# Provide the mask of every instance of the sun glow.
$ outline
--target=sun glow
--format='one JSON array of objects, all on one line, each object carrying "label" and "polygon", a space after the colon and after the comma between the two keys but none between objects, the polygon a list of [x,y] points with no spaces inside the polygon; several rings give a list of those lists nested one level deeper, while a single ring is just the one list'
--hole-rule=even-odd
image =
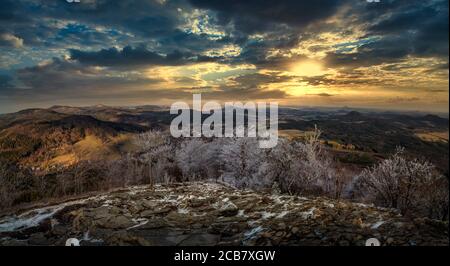
[{"label": "sun glow", "polygon": [[303,61],[301,62],[295,63],[290,66],[290,72],[291,72],[299,76],[318,76],[323,75],[327,73],[327,71],[323,66],[323,65],[315,61]]}]

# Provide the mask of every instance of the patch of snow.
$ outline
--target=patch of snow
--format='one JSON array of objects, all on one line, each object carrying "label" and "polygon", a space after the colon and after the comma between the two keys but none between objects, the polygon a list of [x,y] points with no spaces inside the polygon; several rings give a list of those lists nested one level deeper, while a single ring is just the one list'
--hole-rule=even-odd
[{"label": "patch of snow", "polygon": [[184,208],[178,208],[177,212],[180,214],[188,214],[190,211],[188,209]]},{"label": "patch of snow", "polygon": [[146,188],[145,186],[133,186],[135,187],[130,187],[128,193],[130,195],[135,195],[144,191],[149,187]]},{"label": "patch of snow", "polygon": [[252,238],[256,237],[259,233],[263,231],[263,228],[260,226],[253,228],[250,230],[244,233],[245,239],[246,240],[252,239]]},{"label": "patch of snow", "polygon": [[200,214],[196,213],[191,214],[195,217],[201,217],[207,215],[207,213],[205,212]]},{"label": "patch of snow", "polygon": [[17,216],[16,215],[4,217],[0,222],[0,232],[10,232],[24,229],[37,226],[43,221],[52,217],[56,213],[66,207],[69,206],[86,202],[86,201],[94,199],[95,197],[91,198],[68,202],[57,205],[41,208],[36,209],[25,212]]},{"label": "patch of snow", "polygon": [[233,208],[233,209],[238,207],[234,204],[234,203],[229,200],[229,198],[225,198],[221,201],[218,201],[213,203],[211,206],[216,209],[219,210],[224,210]]},{"label": "patch of snow", "polygon": [[290,212],[288,211],[284,211],[282,212],[276,216],[277,219],[281,219],[282,218]]},{"label": "patch of snow", "polygon": [[375,223],[371,226],[371,229],[377,229],[386,222],[382,220],[380,221],[379,221]]},{"label": "patch of snow", "polygon": [[178,203],[178,199],[173,199],[175,198],[171,197],[171,195],[166,195],[168,196],[163,197],[165,198],[154,200],[158,202],[169,203],[176,204]]},{"label": "patch of snow", "polygon": [[246,223],[250,226],[253,226],[258,223],[260,222],[256,221],[252,220],[253,221],[249,221]]},{"label": "patch of snow", "polygon": [[148,223],[149,221],[148,219],[144,218],[133,218],[132,221],[136,223],[137,223],[137,224],[127,228],[126,230],[128,230],[136,228],[144,225]]},{"label": "patch of snow", "polygon": [[353,203],[354,205],[362,208],[367,208],[374,207],[374,205],[372,204],[356,203]]},{"label": "patch of snow", "polygon": [[282,204],[283,202],[280,198],[280,196],[276,195],[271,195],[271,197],[270,197],[274,202],[278,204]]},{"label": "patch of snow", "polygon": [[263,211],[262,213],[261,211],[262,217],[260,218],[264,219],[268,219],[274,217],[278,216],[277,215],[277,213],[273,213],[265,211]]},{"label": "patch of snow", "polygon": [[314,217],[314,212],[316,209],[317,208],[313,207],[312,208],[305,212],[301,212],[300,214],[303,219],[309,219]]},{"label": "patch of snow", "polygon": [[87,231],[83,234],[83,238],[80,240],[85,241],[87,241],[93,243],[99,242],[103,242],[103,240],[101,239],[95,239],[91,238],[90,234],[89,236],[89,231]]},{"label": "patch of snow", "polygon": [[239,210],[237,216],[242,217],[246,217],[245,213],[244,215],[245,210]]},{"label": "patch of snow", "polygon": [[103,202],[105,203],[102,204],[102,206],[107,207],[111,206],[112,203],[113,205],[113,201],[111,200],[107,200]]},{"label": "patch of snow", "polygon": [[334,204],[326,202],[323,203],[326,207],[333,208],[336,206]]}]

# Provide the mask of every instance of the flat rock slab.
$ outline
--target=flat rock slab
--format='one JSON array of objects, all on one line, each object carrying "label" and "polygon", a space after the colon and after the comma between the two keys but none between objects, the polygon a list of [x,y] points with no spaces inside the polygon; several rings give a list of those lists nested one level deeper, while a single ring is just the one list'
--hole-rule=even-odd
[{"label": "flat rock slab", "polygon": [[448,232],[448,223],[424,218],[403,218],[396,210],[382,208],[340,200],[335,200],[324,198],[308,198],[238,190],[220,184],[199,182],[179,184],[131,187],[85,199],[28,211],[11,216],[0,218],[0,245],[64,245],[67,239],[74,237],[80,240],[81,245],[138,245],[161,246],[175,245],[183,246],[242,245],[364,245],[367,239],[375,237],[384,245],[400,246],[407,245],[449,245]]}]

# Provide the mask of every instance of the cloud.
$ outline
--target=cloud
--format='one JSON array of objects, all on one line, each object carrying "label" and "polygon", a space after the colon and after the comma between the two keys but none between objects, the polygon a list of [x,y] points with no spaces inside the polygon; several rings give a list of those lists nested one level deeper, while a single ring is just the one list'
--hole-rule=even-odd
[{"label": "cloud", "polygon": [[417,102],[421,100],[419,97],[396,97],[394,98],[390,98],[386,100],[386,102],[391,103],[397,104],[398,103]]},{"label": "cloud", "polygon": [[139,87],[156,83],[161,82],[161,80],[140,76],[136,76],[126,72],[120,71],[117,73],[94,67],[87,67],[77,62],[53,58],[52,60],[36,66],[24,68],[16,71],[16,77],[22,86],[29,89],[31,93],[66,93],[69,91],[77,92],[82,90],[86,92],[95,92],[95,90],[102,90],[106,88]]},{"label": "cloud", "polygon": [[[172,0],[168,1],[152,0],[85,0],[78,4],[72,4],[59,0],[36,1],[32,0],[3,0],[0,12],[0,86],[2,92],[32,99],[37,95],[62,99],[68,95],[99,98],[111,90],[111,97],[127,98],[138,95],[145,97],[183,97],[197,88],[210,96],[219,98],[262,97],[286,99],[319,91],[315,98],[325,102],[327,97],[337,96],[333,100],[369,91],[381,100],[420,98],[423,102],[434,97],[433,92],[448,93],[448,0],[382,0],[378,4],[360,0],[271,1],[249,0]],[[302,76],[300,71],[293,71],[293,66],[313,61],[320,70],[313,76]]]},{"label": "cloud", "polygon": [[248,100],[269,99],[282,99],[288,96],[286,92],[276,89],[271,90],[267,89],[249,88],[236,87],[224,86],[218,90],[202,92],[202,96],[206,98],[220,100],[228,100],[237,101]]},{"label": "cloud", "polygon": [[336,96],[334,94],[324,93],[319,93],[317,94],[307,94],[309,95],[313,95],[323,97],[331,97]]},{"label": "cloud", "polygon": [[[377,65],[384,63],[397,62],[408,57],[435,57],[448,60],[448,1],[415,1],[390,1],[386,4],[380,4],[378,9],[374,10],[366,9],[358,18],[363,24],[365,19],[371,18],[373,22],[369,24],[365,30],[365,34],[362,38],[372,37],[372,41],[363,44],[357,47],[355,51],[347,53],[343,53],[336,51],[328,53],[326,60],[330,66],[340,66],[355,67]],[[377,13],[379,17],[372,16]]]},{"label": "cloud", "polygon": [[13,87],[12,82],[12,77],[8,75],[0,75],[0,90],[4,90],[9,89],[12,87]]},{"label": "cloud", "polygon": [[23,47],[23,39],[20,38],[8,33],[4,33],[0,34],[0,47],[4,46],[8,47],[19,48]]},{"label": "cloud", "polygon": [[233,81],[243,87],[257,87],[261,85],[273,83],[279,83],[288,81],[292,79],[292,77],[287,76],[283,76],[277,75],[277,73],[270,74],[252,73],[253,74],[242,75],[232,78],[231,81]]},{"label": "cloud", "polygon": [[284,24],[297,27],[302,27],[319,20],[332,16],[339,6],[341,1],[335,0],[326,0],[304,1],[293,0],[279,1],[268,1],[250,0],[242,1],[232,0],[228,1],[214,0],[189,0],[195,7],[212,10],[218,13],[218,23],[224,25],[229,24],[233,24],[237,29],[246,33],[264,32],[273,29],[274,25],[279,24]]},{"label": "cloud", "polygon": [[145,66],[155,66],[159,65],[172,66],[203,62],[212,62],[218,60],[218,58],[190,54],[177,51],[164,55],[148,50],[144,47],[139,47],[135,48],[127,46],[120,50],[116,48],[103,49],[99,51],[94,51],[92,52],[73,49],[70,50],[70,58],[86,65],[103,66],[124,66],[128,67]]}]

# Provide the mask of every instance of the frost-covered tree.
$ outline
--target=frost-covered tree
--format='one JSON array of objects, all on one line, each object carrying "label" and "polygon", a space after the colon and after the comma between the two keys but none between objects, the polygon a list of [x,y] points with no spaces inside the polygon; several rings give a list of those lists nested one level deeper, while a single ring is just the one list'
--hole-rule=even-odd
[{"label": "frost-covered tree", "polygon": [[[355,192],[364,199],[382,206],[400,209],[401,213],[421,213],[434,216],[439,212],[442,219],[448,216],[448,182],[445,177],[438,174],[433,165],[427,162],[416,159],[409,159],[405,156],[404,149],[398,148],[396,152],[389,158],[383,161],[371,168],[365,170],[355,179]],[[440,211],[431,210],[441,204]]]},{"label": "frost-covered tree", "polygon": [[227,139],[220,152],[220,160],[222,164],[222,180],[235,186],[241,188],[249,188],[258,189],[272,186],[270,178],[267,174],[267,170],[268,164],[265,150],[260,148],[257,138],[243,137],[245,138],[233,138]]},{"label": "frost-covered tree", "polygon": [[162,132],[160,131],[151,130],[146,132],[138,134],[139,135],[134,136],[134,143],[137,147],[137,150],[141,152],[146,152],[160,146],[164,145],[168,143],[168,136]]},{"label": "frost-covered tree", "polygon": [[169,182],[171,178],[173,178],[175,163],[175,146],[172,142],[172,139],[165,133],[158,131],[147,131],[149,132],[142,133],[136,136],[134,142],[138,149],[138,155],[137,159],[139,160],[138,164],[142,163],[146,164],[144,175],[149,180],[148,184],[152,185],[156,182]]},{"label": "frost-covered tree", "polygon": [[320,141],[321,132],[317,128],[311,133],[306,135],[304,142],[296,141],[292,142],[285,139],[281,139],[278,145],[269,154],[269,173],[274,181],[279,184],[281,191],[293,194],[320,194],[335,195],[337,190],[336,181],[336,174],[333,167],[332,162],[323,147]]},{"label": "frost-covered tree", "polygon": [[218,155],[220,150],[220,140],[216,139],[212,141],[205,141],[198,138],[194,138],[183,141],[176,153],[176,161],[178,166],[182,171],[184,180],[213,179],[217,179],[219,171]]}]

